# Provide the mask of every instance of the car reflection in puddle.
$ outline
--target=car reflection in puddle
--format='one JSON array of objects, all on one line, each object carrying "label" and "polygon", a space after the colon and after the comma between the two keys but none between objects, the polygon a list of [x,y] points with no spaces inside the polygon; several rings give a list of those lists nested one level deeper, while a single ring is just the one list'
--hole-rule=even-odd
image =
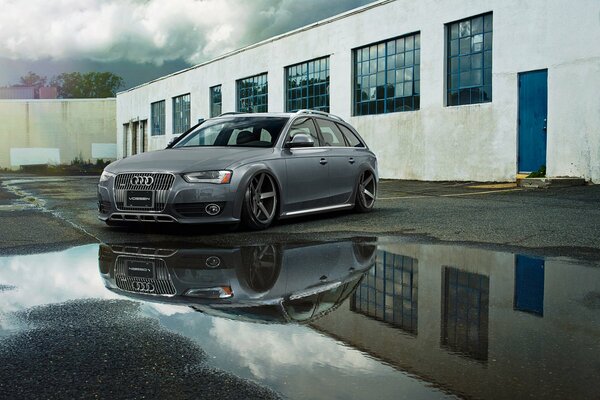
[{"label": "car reflection in puddle", "polygon": [[375,263],[376,245],[347,241],[339,242],[297,245],[271,245],[225,248],[192,248],[186,249],[150,248],[120,245],[101,245],[99,252],[99,268],[106,287],[115,293],[142,300],[161,303],[186,305],[197,311],[210,315],[245,321],[276,323],[306,323],[315,320],[338,307],[353,293],[365,274]]}]

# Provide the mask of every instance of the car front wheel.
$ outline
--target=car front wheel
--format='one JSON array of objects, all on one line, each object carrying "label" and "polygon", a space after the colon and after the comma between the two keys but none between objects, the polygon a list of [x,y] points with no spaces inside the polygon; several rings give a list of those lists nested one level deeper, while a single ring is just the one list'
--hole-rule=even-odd
[{"label": "car front wheel", "polygon": [[376,198],[376,194],[377,186],[374,174],[369,171],[363,171],[359,179],[357,188],[355,204],[355,209],[359,212],[368,212],[372,210],[374,206]]},{"label": "car front wheel", "polygon": [[244,201],[242,211],[242,220],[247,227],[254,230],[265,229],[273,222],[276,216],[278,201],[278,196],[274,179],[268,174],[263,172],[257,174],[251,179],[245,192]]}]

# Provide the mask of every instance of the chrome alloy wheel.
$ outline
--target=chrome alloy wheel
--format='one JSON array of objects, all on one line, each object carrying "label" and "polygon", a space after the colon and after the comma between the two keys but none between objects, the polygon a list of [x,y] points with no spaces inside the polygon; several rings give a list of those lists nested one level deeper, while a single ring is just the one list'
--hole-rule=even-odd
[{"label": "chrome alloy wheel", "polygon": [[249,184],[247,196],[248,196],[250,212],[255,221],[262,225],[268,226],[274,219],[277,208],[277,195],[275,182],[269,174],[265,173],[260,173],[253,177]]},{"label": "chrome alloy wheel", "polygon": [[364,171],[361,175],[359,180],[357,198],[358,202],[362,210],[369,210],[373,208],[376,198],[376,184],[374,176],[370,171]]}]

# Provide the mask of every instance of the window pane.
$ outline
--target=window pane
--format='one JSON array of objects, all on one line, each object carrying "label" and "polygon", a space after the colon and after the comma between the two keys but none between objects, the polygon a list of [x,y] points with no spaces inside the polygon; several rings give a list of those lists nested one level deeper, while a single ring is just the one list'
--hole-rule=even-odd
[{"label": "window pane", "polygon": [[471,50],[471,38],[470,37],[466,38],[460,39],[460,55],[469,54]]},{"label": "window pane", "polygon": [[483,66],[483,54],[481,53],[477,53],[479,54],[473,54],[471,57],[471,68],[475,69],[476,68],[482,68]]},{"label": "window pane", "polygon": [[[362,53],[362,68],[355,68],[355,75],[354,79],[356,96],[354,101],[358,103],[364,101],[364,97],[372,101],[365,105],[361,104],[354,107],[355,112],[359,115],[400,111],[393,100],[399,96],[413,96],[413,81],[419,73],[419,67],[414,48],[420,46],[418,34],[401,37],[370,45],[354,51]],[[407,100],[411,105],[411,110],[414,103],[411,98]],[[365,49],[368,49],[368,57],[366,57]],[[368,80],[364,78],[368,72]],[[404,82],[408,83],[405,88]],[[415,51],[420,55],[419,50]]]},{"label": "window pane", "polygon": [[483,34],[479,34],[472,37],[472,51],[475,52],[479,52],[483,50]]},{"label": "window pane", "polygon": [[[291,112],[306,108],[319,110],[329,112],[329,97],[327,89],[327,83],[329,79],[328,57],[319,59],[310,61],[285,68],[289,77],[292,77],[299,72],[300,74],[295,80],[295,84],[287,89],[287,98],[295,100],[292,102],[286,102],[286,111]],[[356,101],[360,101],[361,94],[360,89],[365,87],[363,86],[367,79],[362,77],[369,72],[368,52],[365,54],[361,49],[355,52],[356,61],[355,68],[355,87],[357,90]],[[357,62],[360,58],[363,62]],[[363,57],[367,54],[367,58]]]},{"label": "window pane", "polygon": [[484,30],[487,32],[493,31],[492,30],[493,16],[490,12],[490,14],[485,15],[484,20]]},{"label": "window pane", "polygon": [[480,17],[475,18],[472,20],[472,24],[471,26],[473,35],[474,34],[478,34],[483,32],[483,18],[481,15]]},{"label": "window pane", "polygon": [[455,40],[451,40],[450,43],[450,56],[454,56],[458,55],[459,51],[459,40],[457,39]]},{"label": "window pane", "polygon": [[492,66],[492,53],[491,51],[488,51],[484,52],[484,67],[487,68],[491,68]]},{"label": "window pane", "polygon": [[343,125],[339,124],[338,125],[338,126],[346,138],[346,141],[349,143],[351,147],[365,147],[352,131]]},{"label": "window pane", "polygon": [[450,27],[450,38],[451,40],[459,38],[458,37],[458,24],[451,24]]},{"label": "window pane", "polygon": [[461,38],[472,35],[471,34],[471,29],[470,20],[464,20],[466,21],[461,21],[459,24],[459,35]]},{"label": "window pane", "polygon": [[458,57],[454,57],[449,60],[449,72],[452,73],[458,73],[459,71],[459,59]]},{"label": "window pane", "polygon": [[262,74],[237,81],[238,102],[237,107],[237,111],[242,112],[254,113],[257,112],[268,112],[268,83],[266,74]]},{"label": "window pane", "polygon": [[[447,25],[448,32],[447,81],[447,105],[458,105],[478,103],[491,101],[492,49],[492,13],[486,15],[469,18]],[[483,88],[489,86],[489,93]]]},{"label": "window pane", "polygon": [[492,48],[492,35],[494,35],[490,32],[484,34],[484,50],[491,50]]},{"label": "window pane", "polygon": [[317,117],[316,121],[321,133],[322,137],[324,141],[323,146],[343,147],[347,146],[345,140],[341,132],[335,123],[331,121],[318,118]]}]

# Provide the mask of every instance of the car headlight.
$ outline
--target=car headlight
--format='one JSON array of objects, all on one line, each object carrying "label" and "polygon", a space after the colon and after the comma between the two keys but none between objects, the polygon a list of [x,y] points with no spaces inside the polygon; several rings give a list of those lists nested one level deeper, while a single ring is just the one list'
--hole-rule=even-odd
[{"label": "car headlight", "polygon": [[100,183],[107,181],[112,177],[115,177],[116,175],[112,173],[105,170],[104,170],[101,175],[100,178]]},{"label": "car headlight", "polygon": [[182,175],[186,181],[192,183],[207,183],[222,184],[226,184],[230,183],[232,175],[231,171],[224,170],[220,171],[207,171],[195,172]]}]

